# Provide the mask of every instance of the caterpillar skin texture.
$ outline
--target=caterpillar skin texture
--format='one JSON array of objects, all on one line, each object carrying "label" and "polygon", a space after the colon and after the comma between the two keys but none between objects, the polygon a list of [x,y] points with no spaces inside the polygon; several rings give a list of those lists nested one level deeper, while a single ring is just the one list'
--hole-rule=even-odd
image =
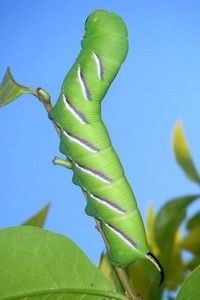
[{"label": "caterpillar skin texture", "polygon": [[61,136],[60,151],[66,155],[67,167],[71,168],[73,172],[73,182],[79,185],[84,193],[87,200],[86,213],[91,216],[99,220],[100,226],[108,245],[108,254],[113,264],[124,267],[139,259],[147,258],[153,262],[161,273],[161,282],[163,279],[163,271],[161,265],[149,250],[145,234],[144,226],[137,205],[133,192],[124,174],[123,168],[117,155],[112,146],[110,138],[105,126],[101,118],[101,102],[117,73],[127,54],[128,49],[127,30],[123,20],[115,14],[102,10],[97,10],[88,17],[85,26],[85,33],[81,43],[82,49],[75,63],[64,80],[61,93],[57,103],[50,112],[50,117],[60,129]]}]

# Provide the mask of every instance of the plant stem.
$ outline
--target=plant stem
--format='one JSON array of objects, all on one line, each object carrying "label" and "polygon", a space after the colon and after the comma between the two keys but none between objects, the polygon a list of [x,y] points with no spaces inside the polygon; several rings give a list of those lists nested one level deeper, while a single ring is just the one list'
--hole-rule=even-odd
[{"label": "plant stem", "polygon": [[[51,102],[51,98],[48,92],[42,89],[43,88],[38,88],[36,89],[36,93],[35,95],[42,103],[44,107],[48,114],[49,114],[49,113],[52,108],[53,107]],[[58,135],[60,136],[60,130],[53,121],[54,120],[51,120]]]},{"label": "plant stem", "polygon": [[115,270],[125,291],[126,294],[130,299],[135,300],[140,300],[142,299],[140,295],[133,289],[134,288],[130,286],[130,282],[125,270],[122,268],[115,266]]}]

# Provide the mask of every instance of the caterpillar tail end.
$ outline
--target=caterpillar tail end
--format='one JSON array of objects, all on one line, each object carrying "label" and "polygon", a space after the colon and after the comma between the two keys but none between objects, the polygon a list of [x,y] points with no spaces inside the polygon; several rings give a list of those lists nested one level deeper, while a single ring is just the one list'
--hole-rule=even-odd
[{"label": "caterpillar tail end", "polygon": [[160,274],[160,281],[159,286],[161,285],[164,280],[165,275],[164,274],[164,270],[160,262],[157,258],[152,252],[148,252],[146,255],[146,258],[152,262],[158,270]]}]

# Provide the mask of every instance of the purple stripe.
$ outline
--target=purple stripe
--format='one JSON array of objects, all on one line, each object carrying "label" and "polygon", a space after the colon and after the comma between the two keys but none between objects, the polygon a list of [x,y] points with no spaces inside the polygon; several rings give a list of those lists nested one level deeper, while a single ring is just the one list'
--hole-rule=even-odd
[{"label": "purple stripe", "polygon": [[137,243],[134,241],[132,239],[119,229],[112,225],[105,222],[104,222],[106,225],[115,231],[120,235],[135,248],[137,248]]},{"label": "purple stripe", "polygon": [[115,203],[114,203],[111,201],[107,199],[103,198],[91,193],[88,194],[96,198],[101,202],[105,202],[106,203],[110,206],[114,208],[113,209],[117,210],[121,213],[125,213],[125,210],[121,207]]},{"label": "purple stripe", "polygon": [[86,80],[83,74],[82,69],[80,69],[80,76],[84,86],[86,94],[88,100],[91,100],[91,96],[90,91],[87,85]]},{"label": "purple stripe", "polygon": [[88,141],[81,138],[71,133],[66,130],[63,131],[67,133],[66,134],[78,141],[86,146],[92,150],[98,152],[99,150],[97,147],[90,143]]},{"label": "purple stripe", "polygon": [[110,178],[104,174],[96,170],[94,170],[83,165],[76,162],[73,162],[78,166],[83,169],[90,172],[95,175],[98,176],[104,180],[109,182],[112,183],[112,179]]},{"label": "purple stripe", "polygon": [[88,123],[88,121],[86,117],[85,117],[83,113],[82,113],[74,107],[70,101],[67,97],[67,96],[64,95],[63,99],[64,99],[69,106],[74,112],[84,123]]}]

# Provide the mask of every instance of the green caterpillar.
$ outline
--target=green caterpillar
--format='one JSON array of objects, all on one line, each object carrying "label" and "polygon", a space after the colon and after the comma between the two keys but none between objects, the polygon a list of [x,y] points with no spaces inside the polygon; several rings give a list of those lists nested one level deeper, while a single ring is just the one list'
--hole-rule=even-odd
[{"label": "green caterpillar", "polygon": [[82,49],[75,63],[64,80],[60,96],[57,103],[50,112],[50,117],[60,129],[60,151],[67,156],[66,160],[56,159],[55,164],[64,165],[73,171],[73,182],[80,186],[85,195],[87,200],[86,213],[98,220],[108,247],[108,254],[112,264],[124,267],[139,259],[145,258],[153,262],[159,271],[162,283],[164,276],[163,268],[157,259],[149,250],[142,221],[133,192],[126,178],[120,161],[112,146],[110,138],[101,117],[101,102],[127,54],[128,49],[127,30],[123,21],[118,15],[102,10],[97,10],[87,18],[85,26],[85,33],[81,43]]}]

